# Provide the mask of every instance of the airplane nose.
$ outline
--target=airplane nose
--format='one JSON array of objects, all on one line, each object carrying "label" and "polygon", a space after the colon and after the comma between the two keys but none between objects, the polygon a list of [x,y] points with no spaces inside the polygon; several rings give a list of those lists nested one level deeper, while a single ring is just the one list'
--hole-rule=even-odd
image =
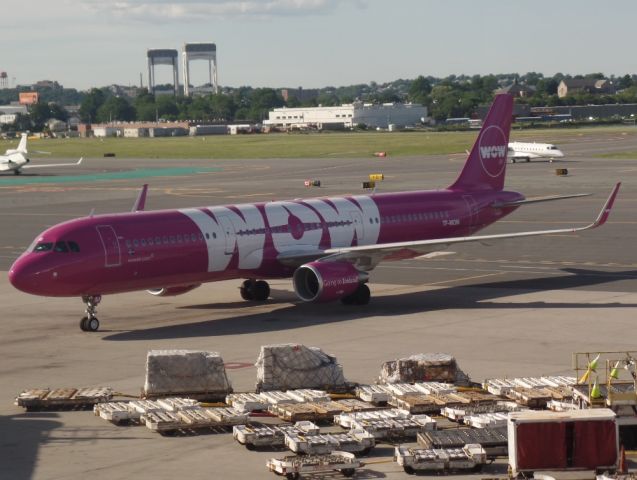
[{"label": "airplane nose", "polygon": [[12,266],[9,271],[8,276],[10,283],[17,289],[27,293],[37,294],[39,276],[37,272],[32,269],[23,259],[18,259]]}]

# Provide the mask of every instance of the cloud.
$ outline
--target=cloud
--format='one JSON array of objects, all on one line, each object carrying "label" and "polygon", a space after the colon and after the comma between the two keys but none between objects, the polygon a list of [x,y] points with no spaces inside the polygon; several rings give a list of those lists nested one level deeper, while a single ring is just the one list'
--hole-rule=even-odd
[{"label": "cloud", "polygon": [[[157,0],[153,1],[141,0],[89,0],[84,2],[83,6],[94,13],[99,14],[109,14],[114,16],[133,20],[152,21],[204,20],[216,17],[220,18],[301,16],[327,13],[334,10],[341,4],[348,3],[344,0],[252,0],[242,1],[220,0]],[[358,0],[357,5],[364,0]]]}]

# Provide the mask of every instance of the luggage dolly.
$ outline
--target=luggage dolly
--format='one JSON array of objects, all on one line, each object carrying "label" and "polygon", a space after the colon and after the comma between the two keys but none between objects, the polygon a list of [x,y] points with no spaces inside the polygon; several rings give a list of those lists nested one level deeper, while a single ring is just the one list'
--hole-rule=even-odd
[{"label": "luggage dolly", "polygon": [[363,467],[363,463],[358,459],[352,453],[339,451],[334,451],[329,454],[317,455],[289,456],[279,459],[273,458],[268,460],[266,465],[270,471],[278,475],[283,476],[290,480],[296,480],[304,473],[313,473],[339,471],[346,477],[350,477],[354,475],[357,468]]}]

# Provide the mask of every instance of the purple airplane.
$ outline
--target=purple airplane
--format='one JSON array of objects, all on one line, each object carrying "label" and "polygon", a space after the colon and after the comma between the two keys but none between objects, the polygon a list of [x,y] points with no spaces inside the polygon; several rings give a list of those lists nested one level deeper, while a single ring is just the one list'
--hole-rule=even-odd
[{"label": "purple airplane", "polygon": [[98,331],[96,308],[104,294],[144,290],[158,296],[181,295],[207,282],[231,279],[245,279],[239,292],[245,300],[266,301],[271,290],[265,279],[291,277],[297,297],[306,302],[326,302],[338,300],[345,304],[363,305],[370,301],[370,291],[366,284],[370,272],[381,262],[437,255],[452,244],[580,231],[598,227],[607,220],[620,185],[616,185],[595,221],[586,227],[478,236],[471,235],[511,213],[522,204],[581,196],[571,195],[526,199],[522,194],[503,190],[513,99],[508,95],[497,95],[477,139],[457,180],[445,190],[405,192],[154,211],[144,211],[147,185],[143,187],[131,213],[94,215],[65,222],[45,230],[15,262],[9,272],[10,282],[19,290],[41,296],[80,296],[86,305],[86,314],[79,325],[83,331]]}]

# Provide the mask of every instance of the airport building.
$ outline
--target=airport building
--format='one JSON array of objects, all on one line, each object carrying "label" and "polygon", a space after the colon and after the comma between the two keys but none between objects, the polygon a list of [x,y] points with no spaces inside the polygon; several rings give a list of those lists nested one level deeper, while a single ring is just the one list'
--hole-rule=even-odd
[{"label": "airport building", "polygon": [[277,108],[269,113],[269,118],[264,121],[264,126],[272,128],[294,129],[299,128],[335,129],[350,128],[362,124],[372,128],[386,128],[410,126],[427,121],[427,108],[421,105],[413,104],[388,103],[379,105],[356,102],[352,104],[345,104],[338,106],[320,107]]}]

